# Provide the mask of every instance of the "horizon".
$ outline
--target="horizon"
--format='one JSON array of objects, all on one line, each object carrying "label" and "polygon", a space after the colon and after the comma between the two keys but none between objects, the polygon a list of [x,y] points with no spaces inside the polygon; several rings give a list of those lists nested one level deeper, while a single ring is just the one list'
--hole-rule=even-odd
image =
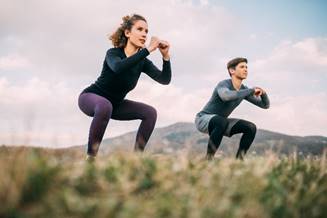
[{"label": "horizon", "polygon": [[[84,146],[87,144],[85,143],[83,144],[66,145],[56,146],[44,146],[29,144],[30,145],[10,144],[1,144],[0,147],[3,146],[12,147],[10,146],[17,147],[27,147],[42,148],[61,149],[68,148],[72,148],[78,146]],[[302,136],[298,135],[294,135],[286,134],[281,132],[264,129],[259,128],[258,131],[270,132],[275,134],[293,137],[303,137],[301,138],[310,137],[320,137],[327,138],[327,136],[321,135],[306,135]],[[110,136],[106,138],[104,136],[103,141],[118,138],[128,134],[135,134],[137,130],[131,130],[133,131],[126,132],[119,135],[114,136]],[[194,123],[190,122],[175,122],[177,123],[170,124],[166,126],[159,127],[155,127],[154,131],[156,131],[158,129],[162,129],[166,128],[180,124],[191,124],[195,127]]]}]

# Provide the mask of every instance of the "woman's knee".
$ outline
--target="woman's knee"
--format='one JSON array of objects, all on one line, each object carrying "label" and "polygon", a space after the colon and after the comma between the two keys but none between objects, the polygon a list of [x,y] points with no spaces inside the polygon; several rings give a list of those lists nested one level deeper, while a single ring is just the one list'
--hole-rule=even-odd
[{"label": "woman's knee", "polygon": [[97,104],[95,108],[95,115],[93,116],[99,117],[105,120],[109,120],[111,116],[113,107],[112,108],[112,104],[108,101],[109,102],[102,102]]},{"label": "woman's knee", "polygon": [[150,119],[151,120],[156,121],[157,117],[157,111],[154,107],[150,106],[147,106],[145,115],[146,119]]},{"label": "woman's knee", "polygon": [[87,115],[89,116],[93,116],[94,112],[92,108],[89,106],[88,99],[88,95],[87,93],[83,93],[79,95],[78,100],[78,105],[81,111]]}]

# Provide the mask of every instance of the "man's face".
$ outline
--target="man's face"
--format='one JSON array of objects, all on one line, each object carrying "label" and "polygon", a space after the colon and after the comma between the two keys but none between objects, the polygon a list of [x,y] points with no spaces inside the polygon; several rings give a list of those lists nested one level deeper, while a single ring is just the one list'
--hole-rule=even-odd
[{"label": "man's face", "polygon": [[248,72],[247,67],[247,63],[245,62],[241,62],[235,67],[235,71],[234,69],[230,69],[231,75],[236,77],[240,79],[246,79],[247,77]]}]

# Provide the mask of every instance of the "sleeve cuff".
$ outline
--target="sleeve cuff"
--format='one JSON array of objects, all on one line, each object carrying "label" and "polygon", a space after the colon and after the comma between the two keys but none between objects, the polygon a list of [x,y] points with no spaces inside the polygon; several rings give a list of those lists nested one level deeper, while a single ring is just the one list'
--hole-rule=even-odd
[{"label": "sleeve cuff", "polygon": [[254,94],[255,90],[252,88],[249,89],[249,94],[252,95]]},{"label": "sleeve cuff", "polygon": [[146,48],[142,48],[140,51],[145,53],[147,57],[150,53],[149,50]]}]

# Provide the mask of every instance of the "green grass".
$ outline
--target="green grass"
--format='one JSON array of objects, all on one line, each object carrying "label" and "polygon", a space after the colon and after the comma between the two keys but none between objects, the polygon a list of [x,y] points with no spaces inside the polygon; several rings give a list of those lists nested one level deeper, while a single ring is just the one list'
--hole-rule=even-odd
[{"label": "green grass", "polygon": [[69,152],[27,148],[18,148],[12,149],[0,148],[0,217],[108,217],[216,217],[327,217],[327,179],[326,156],[302,159],[295,157],[289,157],[279,158],[273,154],[261,157],[250,157],[243,162],[228,158],[223,158],[208,162],[197,156],[149,155],[151,154],[138,155],[131,153],[117,153],[106,156],[100,156],[95,164],[89,164],[84,161],[83,155]]}]

